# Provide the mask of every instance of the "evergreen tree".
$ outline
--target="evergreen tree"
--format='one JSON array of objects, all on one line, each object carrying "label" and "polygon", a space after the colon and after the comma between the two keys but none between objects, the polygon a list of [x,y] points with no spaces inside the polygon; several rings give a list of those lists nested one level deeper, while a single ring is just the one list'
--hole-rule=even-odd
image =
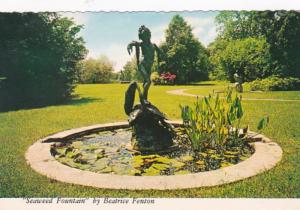
[{"label": "evergreen tree", "polygon": [[205,80],[208,78],[209,65],[208,58],[208,54],[206,50],[202,44],[194,37],[191,26],[179,15],[175,15],[172,19],[165,34],[166,38],[164,43],[160,46],[165,56],[161,65],[162,72],[169,72],[176,75],[176,84],[182,84],[190,82]]}]

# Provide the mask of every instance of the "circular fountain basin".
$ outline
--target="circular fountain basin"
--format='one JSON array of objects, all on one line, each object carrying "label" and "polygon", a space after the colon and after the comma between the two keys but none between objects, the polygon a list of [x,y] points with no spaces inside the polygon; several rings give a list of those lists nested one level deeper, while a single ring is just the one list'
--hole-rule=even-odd
[{"label": "circular fountain basin", "polygon": [[[141,173],[128,166],[133,159],[146,157],[127,150],[124,146],[130,139],[130,131],[126,130],[130,127],[127,122],[116,123],[102,124],[79,128],[64,131],[44,138],[38,141],[31,146],[26,153],[26,159],[28,163],[35,171],[48,177],[49,178],[64,182],[101,188],[120,189],[176,189],[213,186],[229,183],[248,178],[270,169],[276,165],[280,160],[282,156],[282,151],[278,144],[262,135],[256,135],[252,132],[249,134],[253,137],[250,144],[254,149],[254,153],[248,158],[234,165],[214,170],[207,171],[199,169],[193,171],[187,166],[181,170],[176,171],[176,167],[171,167],[174,161],[169,165],[168,174],[159,173],[154,169],[147,169]],[[85,164],[77,166],[77,162],[71,162],[65,157],[59,158],[59,151],[71,148],[76,151],[79,143],[85,156],[92,167],[84,168]],[[163,154],[155,155],[149,154],[147,158],[158,161],[157,167],[165,167],[169,162]],[[183,154],[176,159],[177,166],[183,163],[189,156]],[[109,159],[110,157],[111,167],[105,167],[101,161]],[[106,153],[102,152],[101,148],[94,147],[95,144],[105,146]],[[127,167],[117,170],[112,168],[120,164]],[[175,126],[183,125],[178,121],[169,121]],[[78,154],[70,152],[68,156],[73,158]],[[108,133],[103,135],[104,131],[109,131]],[[111,154],[103,157],[103,154]],[[166,162],[162,163],[161,158]],[[111,131],[116,134],[111,135]],[[67,142],[68,147],[64,147]],[[97,136],[98,131],[101,135]]]}]

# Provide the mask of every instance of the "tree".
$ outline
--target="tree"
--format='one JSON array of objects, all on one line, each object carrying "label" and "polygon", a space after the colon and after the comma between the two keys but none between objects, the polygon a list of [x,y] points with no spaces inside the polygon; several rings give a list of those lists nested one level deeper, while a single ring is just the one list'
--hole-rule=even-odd
[{"label": "tree", "polygon": [[192,29],[181,16],[175,15],[172,19],[165,34],[167,40],[160,46],[165,57],[161,65],[161,72],[169,72],[176,75],[176,83],[179,84],[196,81],[205,80],[208,78],[209,64],[208,57],[208,53],[201,43],[196,39],[192,33]]},{"label": "tree", "polygon": [[257,78],[263,78],[271,75],[270,61],[271,59],[269,50],[270,48],[269,44],[266,42],[265,38],[246,38],[242,39],[227,41],[219,41],[219,45],[215,44],[215,45],[210,46],[213,53],[210,59],[216,68],[217,72],[224,72],[227,78],[232,82],[234,82],[234,73],[238,73],[242,77],[244,81],[251,81]]},{"label": "tree", "polygon": [[131,73],[130,63],[128,62],[124,65],[123,70],[120,71],[120,75],[119,80],[122,81],[131,81],[132,75],[131,76],[132,71]]},{"label": "tree", "polygon": [[123,69],[120,74],[120,80],[125,81],[129,81],[136,80],[141,81],[143,80],[141,75],[137,70],[137,65],[136,58],[134,58],[130,61],[126,62],[126,63],[123,68]]},{"label": "tree", "polygon": [[74,82],[76,74],[75,68],[78,62],[84,58],[87,52],[82,38],[77,36],[82,27],[74,24],[74,22],[55,13],[0,13],[0,25],[1,29],[0,38],[0,77],[6,78],[1,82],[0,93],[1,100],[0,103],[0,109],[12,109],[24,107],[38,106],[60,102],[70,97],[74,87]]},{"label": "tree", "polygon": [[300,77],[300,59],[298,58],[300,53],[300,13],[295,11],[254,11],[248,12],[242,11],[244,12],[222,12],[215,18],[218,25],[220,37],[227,40],[234,40],[252,37],[254,38],[265,37],[267,42],[270,46],[270,53],[272,57],[272,64],[273,74],[284,76],[289,76]]},{"label": "tree", "polygon": [[246,38],[251,37],[255,37],[259,36],[256,30],[256,26],[253,20],[256,13],[255,11],[222,11],[216,16],[215,21],[217,25],[217,29],[219,33],[217,37],[227,40],[233,40]]},{"label": "tree", "polygon": [[209,60],[213,70],[210,73],[210,79],[215,80],[225,80],[228,78],[224,70],[220,64],[220,60],[221,56],[227,45],[229,41],[226,40],[221,38],[219,35],[213,42],[208,45],[209,56]]},{"label": "tree", "polygon": [[113,64],[106,56],[102,55],[97,59],[90,58],[86,60],[82,61],[82,63],[79,72],[79,82],[84,83],[106,83],[110,82],[113,78],[113,73],[114,69],[113,68]]}]

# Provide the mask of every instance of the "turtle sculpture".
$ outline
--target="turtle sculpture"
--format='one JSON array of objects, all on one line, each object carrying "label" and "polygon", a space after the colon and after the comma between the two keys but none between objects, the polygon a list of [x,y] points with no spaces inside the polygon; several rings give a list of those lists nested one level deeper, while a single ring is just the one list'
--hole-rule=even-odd
[{"label": "turtle sculpture", "polygon": [[[129,117],[129,123],[133,130],[131,142],[132,149],[144,152],[153,152],[167,149],[168,148],[173,145],[173,140],[174,135],[173,126],[165,121],[166,119],[165,115],[156,107],[148,101],[148,91],[151,83],[150,78],[151,68],[154,61],[154,53],[160,53],[159,48],[150,41],[151,33],[149,29],[142,25],[139,30],[139,39],[143,40],[140,42],[133,41],[127,47],[129,54],[132,52],[132,47],[136,47],[136,54],[138,70],[142,75],[144,80],[143,87],[143,93],[135,81],[130,84],[125,94],[125,102],[124,106],[125,112]],[[139,104],[134,105],[136,91],[138,91],[140,102]],[[142,50],[142,60],[140,61],[139,57],[140,47]]]}]

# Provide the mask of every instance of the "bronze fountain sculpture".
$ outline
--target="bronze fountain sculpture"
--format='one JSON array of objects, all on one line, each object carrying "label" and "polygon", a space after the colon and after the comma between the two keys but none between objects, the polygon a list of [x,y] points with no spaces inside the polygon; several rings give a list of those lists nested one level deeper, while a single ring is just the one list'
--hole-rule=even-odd
[{"label": "bronze fountain sculpture", "polygon": [[[138,70],[143,77],[143,92],[139,87],[137,82],[135,81],[130,84],[125,94],[125,102],[124,106],[125,112],[129,117],[129,124],[133,130],[131,141],[131,145],[132,149],[142,152],[153,152],[165,150],[169,148],[173,145],[173,141],[174,133],[172,125],[165,121],[166,119],[165,115],[156,107],[148,101],[148,93],[151,83],[150,77],[152,66],[154,62],[155,52],[157,53],[158,61],[161,54],[159,49],[155,44],[151,43],[151,33],[149,29],[143,25],[139,29],[139,33],[138,35],[141,42],[133,41],[127,46],[128,53],[130,54],[135,46],[136,57]],[[137,89],[140,101],[140,104],[134,105],[135,93]],[[140,48],[142,51],[142,58],[140,61]]]}]

